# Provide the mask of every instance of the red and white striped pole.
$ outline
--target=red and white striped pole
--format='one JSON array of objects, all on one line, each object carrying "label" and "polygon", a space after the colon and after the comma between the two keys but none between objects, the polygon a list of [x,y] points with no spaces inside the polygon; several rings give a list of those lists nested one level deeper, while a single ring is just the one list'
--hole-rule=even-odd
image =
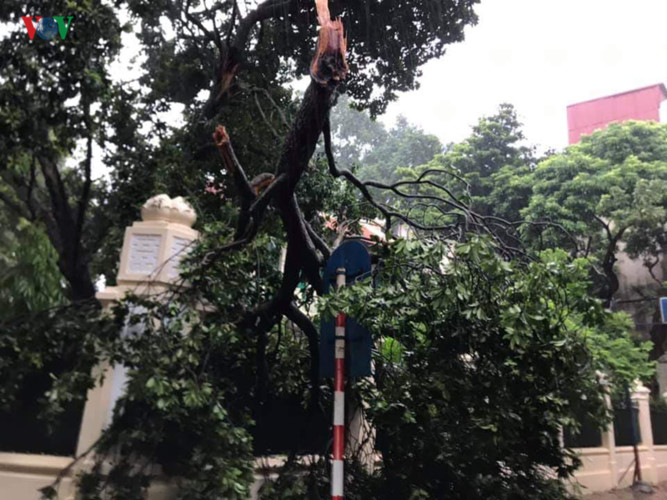
[{"label": "red and white striped pole", "polygon": [[[346,315],[341,312],[336,316],[335,327],[335,350],[334,393],[333,422],[333,455],[331,477],[331,492],[332,500],[343,500],[344,480],[345,416],[345,401],[344,397],[345,379],[345,331]],[[346,281],[345,268],[337,268],[336,273],[336,288],[344,287]]]}]

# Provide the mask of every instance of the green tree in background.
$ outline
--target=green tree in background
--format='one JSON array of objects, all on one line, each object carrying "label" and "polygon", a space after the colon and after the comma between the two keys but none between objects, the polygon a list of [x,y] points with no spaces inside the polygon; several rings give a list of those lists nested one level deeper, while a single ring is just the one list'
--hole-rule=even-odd
[{"label": "green tree in background", "polygon": [[609,303],[619,288],[616,264],[619,252],[625,248],[631,258],[640,258],[650,268],[665,251],[666,236],[664,223],[667,218],[667,126],[648,122],[628,122],[621,124],[615,124],[582,139],[581,143],[570,146],[564,153],[555,155],[540,163],[529,178],[533,187],[529,203],[520,213],[529,222],[551,221],[560,224],[566,231],[538,225],[527,226],[527,236],[538,245],[545,247],[557,246],[570,250],[573,254],[595,258],[601,270],[595,285],[597,295]]},{"label": "green tree in background", "polygon": [[425,133],[417,126],[409,124],[405,117],[399,116],[395,124],[388,132],[385,140],[376,147],[370,150],[363,160],[364,170],[359,174],[368,179],[382,179],[387,182],[396,180],[396,172],[397,167],[413,168],[426,162],[443,151],[443,146],[437,137]]},{"label": "green tree in background", "polygon": [[438,138],[423,131],[420,127],[410,124],[404,116],[399,116],[394,126],[388,130],[383,124],[372,119],[367,112],[357,110],[351,107],[349,98],[342,96],[332,112],[332,137],[337,153],[337,160],[340,165],[349,168],[356,165],[358,176],[363,180],[380,179],[386,182],[397,180],[397,167],[414,167],[426,163],[443,151],[443,146]]},{"label": "green tree in background", "polygon": [[511,175],[518,179],[530,172],[535,165],[536,157],[534,148],[528,146],[516,111],[511,104],[501,104],[496,114],[481,118],[473,128],[471,135],[463,141],[454,145],[442,156],[436,159],[433,166],[438,165],[454,169],[461,174],[469,186],[469,193],[473,209],[481,214],[490,214],[516,221],[515,212],[510,206],[497,206],[497,202],[502,201],[502,197],[495,197],[496,189],[503,185],[503,176]]},{"label": "green tree in background", "polygon": [[44,228],[51,244],[57,253],[60,272],[68,284],[67,295],[72,300],[90,299],[94,294],[93,278],[89,265],[103,235],[103,224],[90,224],[91,220],[104,216],[91,201],[97,197],[98,188],[92,177],[93,147],[101,142],[101,131],[106,120],[112,86],[108,73],[109,65],[120,49],[120,25],[110,4],[98,1],[79,3],[64,1],[50,2],[49,9],[86,20],[88,27],[71,25],[66,39],[43,44],[40,38],[29,40],[20,16],[33,12],[35,6],[32,2],[10,1],[4,3],[0,19],[8,28],[0,39],[0,191],[0,199],[4,210]]},{"label": "green tree in background", "polygon": [[[425,163],[416,167],[401,165],[393,176],[405,183],[403,189],[410,192],[413,182],[432,172],[448,173],[431,179],[435,184],[419,188],[422,193],[432,196],[437,195],[440,183],[445,182],[456,199],[456,205],[449,205],[447,210],[430,203],[428,198],[423,198],[418,205],[412,200],[396,200],[401,196],[394,196],[393,200],[403,205],[417,205],[421,220],[426,226],[442,224],[446,221],[460,217],[459,207],[466,204],[476,214],[482,216],[489,215],[510,223],[519,223],[521,210],[527,205],[532,187],[529,179],[536,162],[535,148],[527,145],[521,123],[513,106],[509,104],[501,104],[494,115],[480,118],[469,137],[458,143],[449,145],[443,154],[436,155]],[[517,227],[505,224],[501,232],[513,233],[505,239],[517,245],[515,232]]]},{"label": "green tree in background", "polygon": [[[521,231],[524,244],[540,249],[557,247],[567,249],[572,255],[593,258],[599,269],[594,278],[594,293],[609,303],[619,287],[616,265],[619,252],[624,249],[632,259],[640,259],[660,287],[654,271],[664,253],[667,240],[664,223],[667,218],[665,157],[667,128],[663,125],[645,122],[629,122],[613,125],[586,138],[559,154],[548,153],[540,160],[532,148],[524,144],[525,139],[514,108],[510,105],[501,105],[497,114],[480,120],[470,137],[450,147],[446,153],[417,168],[400,169],[399,175],[405,180],[417,179],[423,172],[435,169],[447,169],[461,178],[452,187],[461,200],[468,202],[476,213],[500,218],[513,223]],[[424,216],[432,222],[442,214],[432,209]]]},{"label": "green tree in background", "polygon": [[349,97],[341,95],[331,113],[332,131],[332,139],[336,148],[338,163],[348,169],[356,165],[365,166],[364,158],[370,152],[381,146],[388,138],[388,133],[383,123],[371,117],[367,111],[361,111],[352,107]]}]

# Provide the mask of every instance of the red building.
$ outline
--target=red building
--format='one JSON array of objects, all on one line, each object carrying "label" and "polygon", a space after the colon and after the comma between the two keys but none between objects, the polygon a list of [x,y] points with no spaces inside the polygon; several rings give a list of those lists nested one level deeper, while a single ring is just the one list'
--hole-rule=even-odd
[{"label": "red building", "polygon": [[646,87],[570,105],[567,109],[569,138],[570,145],[579,141],[581,136],[591,134],[596,130],[605,128],[609,123],[633,120],[660,121],[660,106],[663,100],[667,99],[667,90],[662,83]]}]

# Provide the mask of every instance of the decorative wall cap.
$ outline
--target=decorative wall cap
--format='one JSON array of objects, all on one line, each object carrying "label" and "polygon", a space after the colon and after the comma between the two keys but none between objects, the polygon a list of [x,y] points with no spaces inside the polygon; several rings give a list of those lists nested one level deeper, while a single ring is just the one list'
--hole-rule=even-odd
[{"label": "decorative wall cap", "polygon": [[146,201],[142,207],[141,211],[142,221],[164,221],[184,225],[190,228],[195,222],[197,217],[195,212],[191,205],[185,201],[183,197],[170,198],[167,194],[161,194],[153,197]]},{"label": "decorative wall cap", "polygon": [[631,397],[640,396],[648,397],[650,394],[650,389],[644,386],[641,381],[637,379],[634,382]]}]

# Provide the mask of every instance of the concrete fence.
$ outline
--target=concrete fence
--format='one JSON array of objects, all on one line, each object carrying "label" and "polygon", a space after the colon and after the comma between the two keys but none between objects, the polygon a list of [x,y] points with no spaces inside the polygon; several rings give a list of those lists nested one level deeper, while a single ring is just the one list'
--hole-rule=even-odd
[{"label": "concrete fence", "polygon": [[[130,292],[139,295],[163,294],[178,278],[178,264],[199,234],[191,228],[197,218],[193,209],[180,198],[172,199],[165,195],[159,195],[147,201],[142,210],[142,219],[126,229],[116,286],[97,293],[97,298],[107,308]],[[40,496],[37,490],[52,483],[57,476],[71,464],[73,457],[0,452],[0,500],[37,500]],[[577,449],[584,463],[575,476],[575,481],[587,492],[602,491],[631,484],[633,473],[632,465],[634,458],[632,447],[615,445],[613,424],[603,433],[601,447]],[[123,366],[100,366],[95,369],[105,373],[103,384],[89,391],[83,413],[76,450],[77,457],[88,450],[97,440],[110,421],[115,403],[122,392],[126,377]],[[642,441],[639,450],[643,479],[651,483],[667,480],[667,445],[657,446],[653,442],[648,389],[640,386],[633,391],[632,399],[639,409],[639,424]],[[60,485],[59,496],[60,500],[74,500],[76,496],[74,481],[79,472],[91,466],[92,458],[87,458],[68,469]],[[259,458],[256,467],[256,478],[251,497],[254,498],[265,477],[270,476],[281,464],[281,458]],[[156,481],[148,493],[149,500],[169,500],[176,497],[175,490],[166,482]],[[363,431],[363,423],[353,419],[349,435],[359,438]],[[0,432],[12,432],[12,429],[3,428]]]},{"label": "concrete fence", "polygon": [[[634,470],[634,450],[632,446],[617,446],[615,442],[614,424],[612,422],[602,434],[601,447],[581,448],[576,449],[582,461],[582,465],[575,475],[575,482],[581,486],[583,493],[602,491],[630,486],[633,480]],[[638,409],[638,418],[640,441],[638,448],[639,461],[641,465],[642,480],[652,484],[667,481],[667,445],[654,445],[650,406],[649,402],[650,390],[638,384],[634,389],[631,395],[632,404]]]}]

